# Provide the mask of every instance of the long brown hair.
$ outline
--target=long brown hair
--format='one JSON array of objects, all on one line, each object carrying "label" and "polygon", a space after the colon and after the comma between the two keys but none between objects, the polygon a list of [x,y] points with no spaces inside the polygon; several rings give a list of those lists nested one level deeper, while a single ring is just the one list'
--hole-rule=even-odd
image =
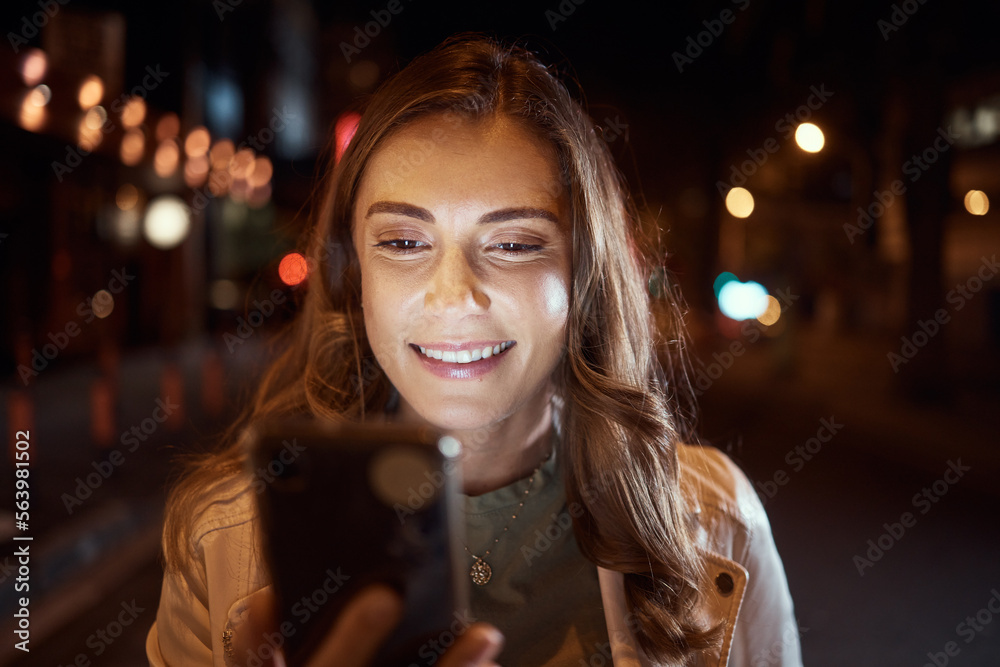
[{"label": "long brown hair", "polygon": [[460,119],[481,119],[499,114],[518,121],[556,149],[562,180],[551,187],[569,189],[572,213],[573,277],[566,352],[555,377],[562,405],[560,457],[568,501],[586,508],[573,525],[582,555],[597,565],[623,573],[627,605],[639,624],[637,639],[650,658],[681,663],[691,652],[716,645],[721,631],[699,625],[695,613],[701,564],[691,536],[679,481],[677,446],[687,435],[677,414],[686,406],[684,360],[677,333],[681,331],[677,304],[669,289],[658,299],[650,299],[650,278],[663,280],[647,261],[635,211],[602,137],[564,85],[531,52],[475,35],[458,35],[419,58],[383,84],[367,102],[355,134],[339,162],[331,161],[315,207],[307,251],[313,267],[302,309],[286,334],[283,351],[269,368],[225,449],[197,459],[170,495],[163,543],[168,567],[175,567],[190,559],[191,524],[224,480],[240,479],[246,458],[236,436],[239,425],[278,415],[311,414],[345,421],[381,412],[394,389],[376,363],[366,337],[360,305],[360,271],[351,236],[352,212],[359,181],[373,153],[400,127],[427,114],[453,114]]}]

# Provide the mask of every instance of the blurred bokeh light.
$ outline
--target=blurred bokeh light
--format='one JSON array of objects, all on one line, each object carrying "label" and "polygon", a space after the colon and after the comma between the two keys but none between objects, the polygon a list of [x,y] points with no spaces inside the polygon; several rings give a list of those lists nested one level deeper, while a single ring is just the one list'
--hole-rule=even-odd
[{"label": "blurred bokeh light", "polygon": [[172,195],[162,195],[153,199],[148,206],[143,226],[144,236],[151,245],[162,250],[167,250],[176,246],[186,238],[190,227],[190,209],[179,197]]},{"label": "blurred bokeh light", "polygon": [[795,139],[798,146],[803,150],[810,153],[816,153],[822,150],[825,144],[825,136],[821,129],[816,125],[812,123],[802,123],[797,128],[795,132]]},{"label": "blurred bokeh light", "polygon": [[308,275],[308,264],[305,258],[301,253],[295,252],[288,252],[282,259],[279,264],[278,271],[280,279],[287,285],[292,286],[298,285],[304,281]]},{"label": "blurred bokeh light", "polygon": [[737,218],[746,218],[751,215],[754,209],[754,199],[750,192],[746,189],[741,187],[734,187],[726,194],[725,203],[727,209],[731,215]]},{"label": "blurred bokeh light", "polygon": [[964,197],[964,205],[966,210],[973,215],[981,216],[986,214],[989,209],[989,201],[987,196],[983,191],[977,190],[969,190]]}]

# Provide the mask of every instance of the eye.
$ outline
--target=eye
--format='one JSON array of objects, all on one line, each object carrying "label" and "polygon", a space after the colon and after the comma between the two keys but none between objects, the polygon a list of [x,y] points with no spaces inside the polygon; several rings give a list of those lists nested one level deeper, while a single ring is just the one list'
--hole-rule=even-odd
[{"label": "eye", "polygon": [[521,255],[541,251],[544,247],[540,245],[511,242],[495,243],[491,247],[495,248],[508,255]]},{"label": "eye", "polygon": [[421,247],[426,246],[423,242],[412,239],[391,239],[374,244],[374,247],[385,248],[394,253],[399,254],[407,254],[415,251]]}]

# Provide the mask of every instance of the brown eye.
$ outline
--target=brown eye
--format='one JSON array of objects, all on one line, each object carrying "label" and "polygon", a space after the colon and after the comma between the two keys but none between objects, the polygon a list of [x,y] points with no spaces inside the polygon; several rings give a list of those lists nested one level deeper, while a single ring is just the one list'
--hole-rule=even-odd
[{"label": "brown eye", "polygon": [[506,242],[504,243],[498,243],[493,246],[506,254],[513,255],[517,255],[540,251],[544,248],[539,245],[527,244],[511,242]]},{"label": "brown eye", "polygon": [[422,242],[411,239],[394,239],[376,243],[374,247],[382,247],[390,249],[390,251],[403,253],[413,251],[424,245]]}]

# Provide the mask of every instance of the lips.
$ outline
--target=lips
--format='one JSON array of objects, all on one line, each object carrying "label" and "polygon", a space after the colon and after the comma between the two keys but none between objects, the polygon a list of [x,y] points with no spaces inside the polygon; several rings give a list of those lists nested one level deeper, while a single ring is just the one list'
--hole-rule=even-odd
[{"label": "lips", "polygon": [[465,364],[498,356],[515,345],[516,341],[508,340],[491,345],[487,344],[473,343],[456,346],[455,345],[433,344],[425,346],[421,345],[414,345],[425,357],[448,363]]},{"label": "lips", "polygon": [[450,343],[430,343],[426,345],[410,344],[411,348],[417,356],[423,367],[435,376],[453,380],[468,380],[480,378],[488,374],[500,365],[507,356],[509,351],[517,344],[515,340],[495,341],[487,341],[483,340],[458,344]]}]

